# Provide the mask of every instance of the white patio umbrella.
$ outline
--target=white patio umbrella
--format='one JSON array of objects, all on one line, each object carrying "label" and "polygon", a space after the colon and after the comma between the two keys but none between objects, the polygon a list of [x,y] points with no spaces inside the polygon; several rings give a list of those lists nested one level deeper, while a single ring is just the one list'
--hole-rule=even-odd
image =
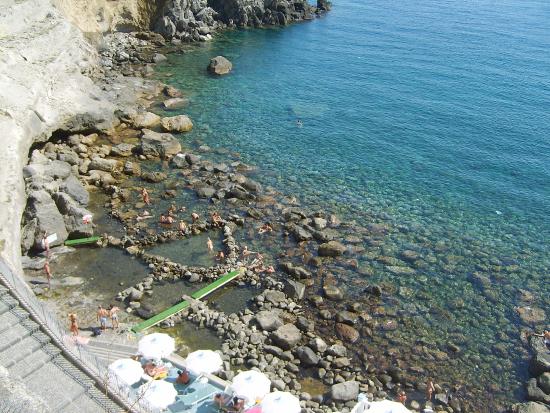
[{"label": "white patio umbrella", "polygon": [[379,401],[371,402],[370,401],[369,406],[368,413],[411,413],[410,410],[405,407],[402,403],[386,400]]},{"label": "white patio umbrella", "polygon": [[138,342],[138,352],[144,357],[150,359],[159,359],[165,357],[167,357],[175,351],[175,342],[173,338],[166,334],[162,333],[154,333],[145,336]]},{"label": "white patio umbrella", "polygon": [[286,392],[277,391],[272,393],[267,394],[263,399],[261,403],[262,413],[301,413],[301,407],[298,398],[290,393]]},{"label": "white patio umbrella", "polygon": [[147,403],[150,407],[162,410],[167,408],[171,404],[175,402],[178,393],[173,384],[162,380],[154,380],[144,384],[139,387],[138,392],[140,399]]},{"label": "white patio umbrella", "polygon": [[207,373],[212,373],[216,372],[220,370],[223,364],[221,357],[219,354],[211,350],[197,350],[197,351],[190,353],[185,360],[185,366],[195,375]]},{"label": "white patio umbrella", "polygon": [[109,374],[114,376],[115,380],[118,382],[123,382],[124,384],[131,385],[139,381],[144,372],[140,362],[127,358],[117,360],[109,365],[108,368]]},{"label": "white patio umbrella", "polygon": [[257,399],[261,399],[270,392],[271,382],[265,374],[254,370],[250,370],[239,373],[235,376],[232,382],[231,387],[232,391],[237,395],[244,398],[249,403],[254,403]]}]

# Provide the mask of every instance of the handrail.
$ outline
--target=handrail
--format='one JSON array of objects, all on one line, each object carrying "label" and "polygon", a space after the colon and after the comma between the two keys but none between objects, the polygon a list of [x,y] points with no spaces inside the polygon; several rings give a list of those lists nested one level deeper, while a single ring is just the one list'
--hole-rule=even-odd
[{"label": "handrail", "polygon": [[[18,300],[19,304],[42,329],[62,352],[65,357],[94,381],[99,388],[105,391],[107,397],[113,401],[126,411],[134,413],[157,413],[159,410],[147,405],[144,400],[140,400],[135,390],[123,383],[119,383],[116,376],[110,375],[106,366],[95,356],[80,346],[76,345],[77,353],[66,344],[63,338],[68,336],[67,332],[59,323],[57,319],[46,306],[40,303],[28,285],[9,268],[4,261],[0,258],[0,282],[6,286],[14,297]],[[106,412],[110,410],[100,398],[90,395],[99,404],[103,407]]]}]

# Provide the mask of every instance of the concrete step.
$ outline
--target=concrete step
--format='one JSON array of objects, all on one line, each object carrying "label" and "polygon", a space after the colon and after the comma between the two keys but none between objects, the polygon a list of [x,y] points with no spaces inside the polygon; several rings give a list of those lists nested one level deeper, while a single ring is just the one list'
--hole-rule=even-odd
[{"label": "concrete step", "polygon": [[15,308],[8,312],[6,312],[0,315],[0,334],[5,334],[3,333],[11,329],[11,327],[20,323],[27,319],[28,319],[28,313],[24,312],[20,308]]},{"label": "concrete step", "polygon": [[10,311],[14,308],[19,306],[19,305],[18,301],[14,299],[11,295],[7,294],[0,296],[0,314]]},{"label": "concrete step", "polygon": [[8,369],[34,352],[40,349],[45,343],[44,343],[33,335],[29,335],[31,336],[26,337],[12,346],[5,350],[0,353],[0,364]]},{"label": "concrete step", "polygon": [[102,412],[106,410],[92,397],[88,393],[84,393],[73,399],[71,403],[65,406],[55,413],[72,413],[76,412],[81,413],[93,413]]},{"label": "concrete step", "polygon": [[60,355],[54,358],[52,362],[61,369],[66,372],[67,375],[71,377],[78,382],[84,387],[88,389],[95,386],[95,381],[83,372],[77,368],[67,359],[64,356]]},{"label": "concrete step", "polygon": [[22,380],[24,380],[31,375],[42,368],[46,364],[51,362],[54,356],[47,351],[43,349],[39,349],[18,362],[9,368],[9,371],[12,376],[20,378]]},{"label": "concrete step", "polygon": [[124,352],[114,351],[110,349],[101,348],[97,347],[88,347],[88,351],[106,363],[107,365],[118,359],[131,357],[134,354]]},{"label": "concrete step", "polygon": [[105,348],[122,353],[133,355],[137,353],[138,349],[137,345],[133,346],[105,341],[98,339],[90,340],[89,347],[100,348]]},{"label": "concrete step", "polygon": [[[25,383],[29,391],[42,397],[50,407],[51,411],[58,412],[58,406],[64,406],[74,398],[80,396],[86,389],[56,365],[51,362],[45,364],[33,374],[28,377]],[[44,380],[44,377],[48,377],[48,380]]]},{"label": "concrete step", "polygon": [[11,328],[0,335],[0,352],[2,352],[28,337],[34,333],[35,331],[28,329],[23,323],[19,323],[12,326]]}]

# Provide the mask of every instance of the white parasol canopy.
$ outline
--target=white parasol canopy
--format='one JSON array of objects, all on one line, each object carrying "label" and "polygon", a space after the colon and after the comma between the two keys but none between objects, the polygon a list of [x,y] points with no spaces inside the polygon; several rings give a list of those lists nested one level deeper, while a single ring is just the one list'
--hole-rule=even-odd
[{"label": "white parasol canopy", "polygon": [[108,368],[109,373],[114,376],[117,382],[122,382],[127,385],[131,385],[139,381],[144,372],[141,364],[137,361],[127,358],[117,360],[109,365]]},{"label": "white parasol canopy", "polygon": [[290,393],[286,392],[276,391],[277,392],[270,393],[265,396],[261,403],[262,413],[301,413],[301,407],[298,398]]},{"label": "white parasol canopy", "polygon": [[[370,413],[411,413],[409,409],[407,409],[402,403],[386,400],[382,400],[384,401],[366,402],[360,401],[354,408],[351,412],[357,412],[359,413],[364,411]],[[360,408],[356,410],[362,403],[366,403],[367,409],[365,410],[360,410]]]},{"label": "white parasol canopy", "polygon": [[185,365],[194,375],[207,374],[216,372],[220,370],[223,364],[221,356],[217,353],[211,350],[197,350],[197,351],[190,353],[185,360]]},{"label": "white parasol canopy", "polygon": [[265,374],[254,370],[249,370],[237,374],[232,381],[231,388],[235,394],[245,399],[249,403],[253,403],[258,399],[263,399],[264,396],[270,392],[271,382]]},{"label": "white parasol canopy", "polygon": [[175,402],[178,393],[173,384],[162,380],[154,380],[144,384],[139,387],[138,392],[140,399],[146,402],[151,407],[162,410],[167,408],[171,404]]},{"label": "white parasol canopy", "polygon": [[138,352],[144,357],[148,359],[159,359],[167,357],[175,351],[175,342],[173,338],[166,334],[162,333],[155,333],[144,336],[138,343]]}]

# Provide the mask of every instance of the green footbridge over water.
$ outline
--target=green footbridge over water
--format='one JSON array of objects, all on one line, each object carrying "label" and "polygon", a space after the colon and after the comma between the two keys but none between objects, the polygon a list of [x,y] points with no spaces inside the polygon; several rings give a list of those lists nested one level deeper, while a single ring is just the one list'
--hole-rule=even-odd
[{"label": "green footbridge over water", "polygon": [[[140,323],[131,328],[132,331],[136,333],[143,331],[182,311],[191,305],[191,302],[185,300],[165,310],[151,318]],[[229,283],[241,274],[244,269],[239,269],[224,275],[212,283],[192,294],[191,297],[196,300],[200,300],[210,294]]]},{"label": "green footbridge over water", "polygon": [[96,243],[102,237],[97,236],[94,236],[90,237],[84,238],[69,240],[67,240],[63,243],[67,246],[72,246],[83,245],[87,244]]}]

